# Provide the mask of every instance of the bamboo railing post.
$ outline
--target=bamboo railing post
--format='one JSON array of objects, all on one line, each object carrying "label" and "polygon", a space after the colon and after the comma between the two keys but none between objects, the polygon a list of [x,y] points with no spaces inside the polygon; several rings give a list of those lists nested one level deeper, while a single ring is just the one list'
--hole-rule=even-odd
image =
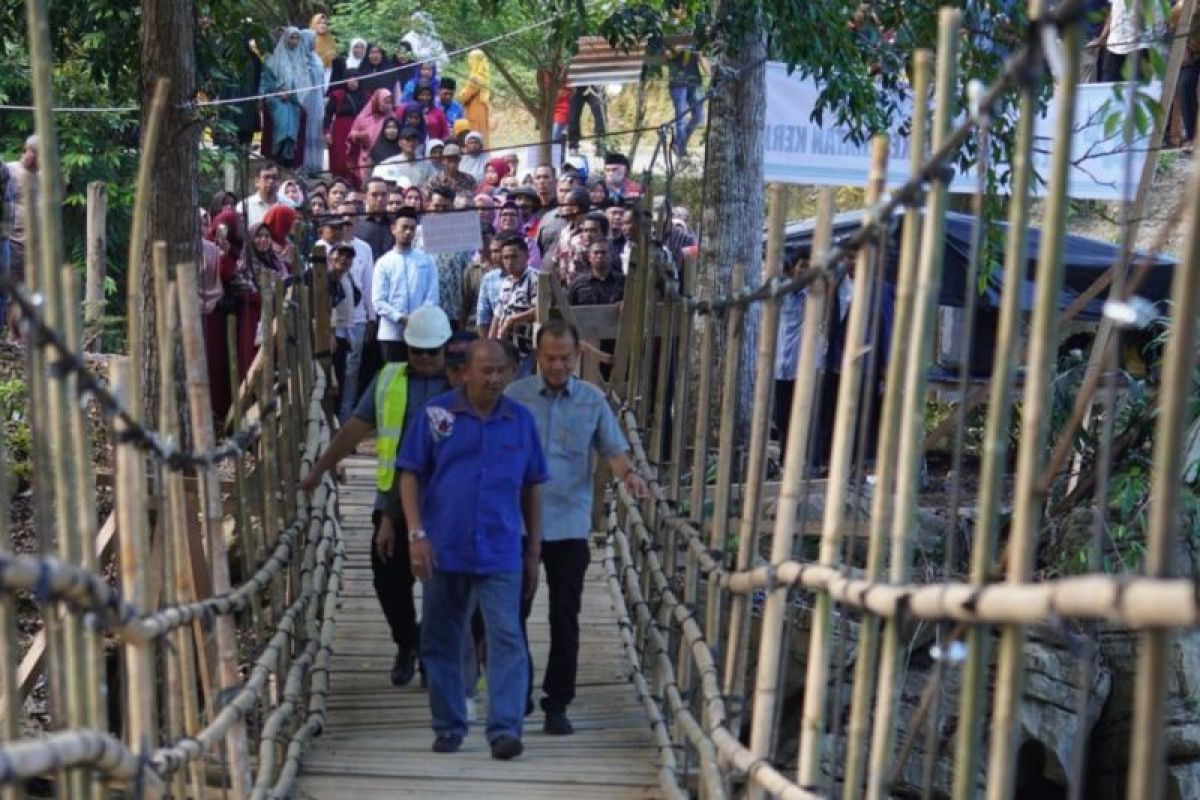
[{"label": "bamboo railing post", "polygon": [[[923,455],[924,415],[927,385],[927,365],[930,361],[943,263],[945,220],[948,191],[947,183],[939,180],[932,185],[926,199],[915,291],[911,312],[912,322],[906,361],[900,427],[896,445],[895,510],[891,529],[890,578],[893,583],[906,583],[911,576],[912,530],[916,524],[920,466]],[[906,650],[901,641],[904,619],[892,618],[883,624],[875,716],[869,764],[867,797],[877,800],[888,795],[895,734],[894,720],[905,669]],[[956,111],[958,46],[962,11],[943,7],[939,13],[939,26],[933,121],[930,137],[933,150],[941,149],[950,133]]]},{"label": "bamboo railing post", "polygon": [[664,465],[666,428],[670,414],[668,406],[671,400],[669,390],[672,382],[670,368],[674,352],[674,335],[677,326],[675,319],[677,309],[675,303],[659,303],[652,297],[652,301],[657,309],[653,314],[656,323],[653,335],[649,337],[651,359],[657,346],[657,357],[655,371],[656,380],[651,381],[655,388],[649,456],[660,474]]},{"label": "bamboo railing post", "polygon": [[[285,298],[279,328],[280,336],[276,343],[279,353],[281,392],[280,396],[286,403],[281,419],[280,441],[281,451],[279,480],[281,486],[282,504],[285,523],[295,519],[297,504],[294,470],[297,434],[296,427],[296,415],[301,405],[307,405],[301,398],[303,380],[297,355],[299,331],[297,294],[294,286],[292,298]],[[294,560],[290,585],[295,590],[295,564]],[[289,600],[295,596],[289,593]]]},{"label": "bamboo railing post", "polygon": [[[182,474],[160,466],[160,485],[164,494],[159,509],[160,530],[168,566],[164,596],[166,604],[189,603],[199,600],[191,553],[185,479]],[[196,625],[184,625],[171,632],[172,646],[164,653],[168,664],[167,704],[169,738],[173,741],[201,730],[201,717],[196,688],[201,684],[197,668],[197,654],[202,662],[207,660],[205,633],[197,620]],[[155,331],[159,341],[164,343],[159,355],[159,394],[158,427],[160,434],[176,446],[182,443],[176,392],[174,335],[177,327],[178,309],[169,279],[166,243],[155,242],[152,249],[152,264],[155,271]],[[202,762],[189,764],[188,774],[192,785],[191,791],[203,798],[205,791],[205,777]],[[205,699],[212,703],[211,682],[205,686]],[[183,791],[181,770],[175,779],[178,790]],[[135,365],[129,377],[139,371]]]},{"label": "bamboo railing post", "polygon": [[[823,280],[817,280],[807,291],[796,378],[790,411],[791,423],[789,427],[774,530],[771,541],[770,564],[779,564],[792,557],[803,477],[807,467],[808,442],[811,434],[811,420],[820,355],[820,331],[825,311],[825,289]],[[782,659],[788,651],[780,645],[785,628],[789,590],[785,584],[770,589],[763,612],[751,721],[750,751],[758,758],[769,758],[774,746]],[[819,194],[816,228],[809,262],[816,260],[827,242],[832,218],[832,192],[825,188]],[[748,790],[752,798],[761,797],[761,790],[755,785]]]},{"label": "bamboo railing post", "polygon": [[[687,446],[686,429],[691,417],[692,340],[696,322],[695,317],[684,302],[679,302],[677,312],[675,387],[674,421],[670,446],[668,485],[668,495],[673,502],[678,503],[682,500],[681,482],[683,465]],[[685,263],[682,280],[682,291],[685,299],[693,297],[696,289],[696,271],[694,259],[689,258]]]},{"label": "bamboo railing post", "polygon": [[84,310],[85,316],[85,328],[90,329],[101,323],[105,310],[105,283],[107,259],[106,248],[107,244],[106,227],[108,198],[106,184],[101,181],[92,181],[87,187],[86,250],[86,284]]},{"label": "bamboo railing post", "polygon": [[[145,512],[146,504],[145,459],[133,443],[123,443],[116,446],[115,496],[119,531],[119,559],[122,597],[125,601],[140,609],[149,609],[146,579],[146,567],[149,556],[149,534]],[[142,643],[127,641],[124,645],[125,689],[127,738],[134,750],[140,753],[150,752],[157,743],[158,731],[155,714],[154,644],[150,642]],[[131,365],[129,358],[117,357],[111,363],[113,389],[118,398],[127,405],[129,401],[128,388]],[[128,428],[125,423],[118,421],[116,431],[118,435]]]},{"label": "bamboo railing post", "polygon": [[151,189],[163,115],[171,81],[159,78],[157,82],[145,123],[130,230],[129,249],[126,273],[126,332],[127,352],[135,365],[131,373],[130,394],[130,409],[134,419],[140,421],[142,417],[143,395],[143,377],[137,364],[145,350],[144,292],[143,288],[146,228]]},{"label": "bamboo railing post", "polygon": [[[81,490],[71,505],[75,541],[72,546],[79,564],[83,569],[96,572],[97,564],[94,532],[97,526],[95,494],[85,489],[94,485],[91,441],[85,416],[86,408],[78,401],[78,377],[72,374],[65,377],[68,396],[68,432],[72,484]],[[91,702],[90,718],[97,729],[107,729],[106,708],[103,695],[105,668],[101,640],[96,634],[84,632],[83,652]],[[79,295],[78,276],[73,266],[68,264],[60,268],[60,275],[63,334],[68,345],[76,352],[82,352],[82,335],[78,299]]]},{"label": "bamboo railing post", "polygon": [[[21,706],[16,678],[18,637],[17,632],[17,612],[14,594],[0,594],[0,741],[15,742],[20,734],[19,717]],[[7,556],[12,553],[12,543],[9,528],[10,500],[12,490],[7,469],[8,451],[3,428],[0,428],[0,555]],[[0,800],[19,800],[18,788],[14,786],[0,786]]]},{"label": "bamboo railing post", "polygon": [[[728,562],[727,547],[733,476],[736,458],[736,410],[741,348],[743,334],[744,306],[736,305],[728,310],[726,337],[724,343],[723,377],[719,410],[721,415],[718,433],[717,468],[717,481],[714,498],[714,513],[708,547],[722,566]],[[717,659],[722,651],[722,599],[724,594],[715,578],[710,578],[707,583],[705,611],[705,636]],[[734,264],[731,289],[733,295],[739,295],[744,287],[745,263]]]},{"label": "bamboo railing post", "polygon": [[[1180,489],[1189,403],[1193,397],[1192,385],[1196,348],[1196,317],[1200,310],[1200,171],[1200,156],[1193,156],[1188,195],[1190,216],[1183,266],[1175,271],[1172,290],[1171,330],[1163,360],[1163,376],[1154,439],[1154,473],[1148,517],[1145,575],[1163,579],[1172,573],[1171,559],[1175,557],[1178,534]],[[1163,797],[1163,775],[1165,767],[1165,704],[1168,687],[1167,651],[1170,635],[1165,629],[1142,632],[1135,681],[1135,699],[1127,796],[1150,799]]]},{"label": "bamboo railing post", "polygon": [[[911,343],[909,339],[916,288],[916,273],[921,234],[921,215],[911,206],[904,215],[890,359],[886,369],[885,394],[881,415],[876,463],[876,481],[872,501],[866,574],[869,579],[878,580],[883,577],[891,528],[899,442],[903,417],[901,413],[905,395],[904,372]],[[880,620],[865,614],[860,628],[856,653],[851,713],[847,729],[847,751],[843,792],[844,800],[855,800],[860,796],[866,765],[866,740],[872,715]],[[913,60],[913,113],[910,142],[910,170],[915,174],[924,160],[927,138],[929,82],[933,58],[929,50],[917,50]]]},{"label": "bamboo railing post", "polygon": [[[1037,293],[1029,330],[1029,347],[1011,530],[1008,551],[1007,580],[1014,585],[1029,581],[1044,497],[1038,488],[1050,420],[1050,391],[1055,372],[1058,303],[1064,276],[1063,250],[1069,201],[1067,195],[1075,105],[1082,40],[1082,22],[1074,21],[1062,31],[1063,64],[1055,95],[1057,117],[1042,236],[1035,282]],[[1023,685],[1023,626],[1004,626],[997,658],[997,686],[993,707],[987,788],[990,800],[1007,799],[1013,795],[1018,728],[1017,711]],[[1032,18],[1042,17],[1048,5],[1042,0],[1034,0]]]},{"label": "bamboo railing post", "polygon": [[[249,510],[248,492],[245,459],[236,457],[233,461],[234,471],[234,494],[239,550],[242,563],[242,576],[252,575],[259,561],[258,549]],[[237,352],[237,319],[233,314],[226,316],[227,358],[228,362],[229,386],[234,387],[235,394],[240,381],[239,376]],[[258,593],[251,595],[247,625],[251,632],[256,650],[262,640],[261,629],[263,623]],[[234,403],[232,407],[234,415],[234,430],[242,430],[242,417],[240,404]]]},{"label": "bamboo railing post", "polygon": [[[741,571],[750,568],[757,550],[760,507],[766,475],[766,455],[774,391],[775,359],[782,298],[771,298],[764,303],[759,336],[746,473],[743,482],[736,570]],[[749,645],[751,620],[749,598],[744,593],[732,596],[728,646],[725,661],[724,694],[741,698],[745,690],[745,676]],[[767,241],[762,277],[764,285],[772,283],[780,274],[784,253],[786,217],[790,193],[787,185],[775,183],[768,187],[769,211]],[[736,710],[730,717],[730,729],[740,730],[740,714]]]},{"label": "bamboo railing post", "polygon": [[[1030,203],[1029,191],[1032,168],[1036,106],[1035,86],[1021,86],[1013,153],[1012,189],[1005,250],[1003,287],[990,385],[981,464],[977,520],[972,541],[970,582],[982,587],[989,579],[1001,526],[1000,512],[1013,403],[1011,397],[1021,350],[1021,288],[1027,267],[1026,245]],[[987,671],[991,652],[991,626],[971,626],[966,633],[967,658],[962,668],[952,796],[955,800],[970,800],[977,795],[976,784],[983,729]]]},{"label": "bamboo railing post", "polygon": [[[52,53],[50,41],[48,0],[27,0],[31,90],[35,104],[34,119],[39,142],[38,203],[31,237],[37,240],[39,261],[31,263],[31,272],[39,271],[47,324],[61,331],[65,329],[66,304],[61,285],[61,268],[65,261],[61,222],[62,179],[57,132],[53,116]],[[59,557],[68,563],[80,564],[78,537],[83,533],[76,528],[72,504],[82,487],[76,486],[70,425],[74,397],[66,377],[55,377],[47,382],[49,451],[53,459],[54,517]],[[95,672],[91,667],[80,617],[68,613],[61,621],[66,719],[70,728],[96,728]],[[85,799],[99,796],[86,771],[75,769],[66,771],[68,794]]]},{"label": "bamboo railing post", "polygon": [[[859,251],[842,361],[819,554],[820,565],[833,566],[838,564],[854,447],[854,434],[858,415],[863,369],[862,355],[854,344],[865,340],[870,312],[870,297],[875,267],[874,246],[864,246]],[[802,787],[816,787],[820,780],[829,667],[832,620],[832,602],[827,593],[819,592],[815,599],[801,720],[798,760],[798,780]],[[874,203],[881,193],[886,174],[888,149],[886,136],[875,136],[871,144],[871,165],[867,188],[867,205]]]},{"label": "bamboo railing post", "polygon": [[[196,265],[184,263],[176,267],[176,280],[193,448],[200,452],[210,452],[215,446],[210,390],[199,298]],[[228,593],[231,589],[227,548],[223,528],[223,515],[219,479],[215,465],[200,470],[200,491],[204,537],[207,544],[213,592],[216,596]],[[233,618],[223,614],[214,620],[220,692],[228,692],[239,685],[237,638]],[[251,787],[249,753],[244,722],[235,721],[226,736],[227,765],[232,776],[231,789],[234,797],[246,797]]]},{"label": "bamboo railing post", "polygon": [[[709,401],[714,368],[713,359],[715,332],[715,321],[711,314],[705,314],[699,318],[702,326],[696,396],[696,420],[693,435],[693,451],[691,463],[691,482],[688,506],[688,516],[698,530],[702,532],[705,515],[704,507],[707,477],[707,458],[712,405]],[[694,611],[697,607],[699,584],[698,561],[688,543],[684,542],[685,561],[686,565],[683,598],[685,605]],[[690,691],[692,683],[691,657],[687,644],[681,639],[679,657],[679,683],[685,693]]]}]

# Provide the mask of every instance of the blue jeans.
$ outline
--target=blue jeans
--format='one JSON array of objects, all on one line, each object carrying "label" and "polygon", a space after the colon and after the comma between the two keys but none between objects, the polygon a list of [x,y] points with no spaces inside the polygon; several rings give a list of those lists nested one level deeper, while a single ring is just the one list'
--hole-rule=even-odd
[{"label": "blue jeans", "polygon": [[675,121],[676,135],[676,151],[681,154],[685,153],[688,140],[697,127],[704,122],[704,106],[700,99],[701,94],[699,86],[670,86],[669,91],[676,117]]},{"label": "blue jeans", "polygon": [[521,571],[484,575],[436,571],[424,584],[421,635],[421,655],[427,678],[433,727],[435,734],[465,736],[468,729],[466,717],[466,688],[463,671],[464,639],[467,634],[472,601],[476,598],[485,622],[487,659],[488,717],[486,732],[489,743],[504,735],[521,738],[528,681],[528,667],[519,614],[524,579]]},{"label": "blue jeans", "polygon": [[342,391],[339,413],[339,423],[344,426],[349,420],[357,404],[358,398],[356,390],[363,353],[366,327],[366,322],[353,324],[349,328],[349,335],[351,348],[346,360],[345,379]]}]

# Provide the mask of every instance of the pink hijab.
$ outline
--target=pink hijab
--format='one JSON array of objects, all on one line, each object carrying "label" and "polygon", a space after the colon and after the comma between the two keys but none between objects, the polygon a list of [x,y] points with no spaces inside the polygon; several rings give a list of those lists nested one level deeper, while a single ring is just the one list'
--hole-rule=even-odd
[{"label": "pink hijab", "polygon": [[392,98],[392,93],[386,89],[377,89],[373,94],[368,103],[357,116],[352,126],[351,138],[358,140],[361,150],[368,153],[374,145],[378,138],[385,122],[388,118],[394,116],[394,110],[385,112],[382,105],[384,100]]}]

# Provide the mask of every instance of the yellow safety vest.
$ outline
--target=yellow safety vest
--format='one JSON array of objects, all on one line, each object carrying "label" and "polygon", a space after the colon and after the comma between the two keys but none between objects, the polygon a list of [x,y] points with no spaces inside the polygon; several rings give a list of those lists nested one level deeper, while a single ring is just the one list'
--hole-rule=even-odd
[{"label": "yellow safety vest", "polygon": [[377,468],[377,489],[382,492],[390,491],[393,487],[396,470],[396,459],[402,435],[408,397],[407,363],[388,363],[381,371],[377,379],[375,391]]}]

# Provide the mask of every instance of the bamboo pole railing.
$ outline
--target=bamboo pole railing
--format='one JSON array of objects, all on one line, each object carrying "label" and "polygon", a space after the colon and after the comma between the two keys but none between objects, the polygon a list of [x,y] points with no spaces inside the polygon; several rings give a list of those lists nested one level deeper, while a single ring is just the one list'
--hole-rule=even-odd
[{"label": "bamboo pole railing", "polygon": [[[910,180],[888,192],[868,196],[863,225],[833,241],[818,241],[793,277],[719,295],[656,293],[627,296],[624,318],[650,319],[628,305],[674,304],[654,333],[665,349],[698,341],[699,356],[676,366],[676,392],[695,399],[695,421],[686,399],[676,411],[671,447],[663,447],[661,404],[617,381],[609,388],[636,467],[650,485],[650,498],[638,501],[614,481],[609,487],[606,570],[635,684],[656,692],[648,718],[671,726],[671,752],[656,733],[662,789],[673,797],[679,787],[704,797],[891,797],[915,743],[926,742],[922,793],[939,774],[938,790],[956,797],[1012,798],[1018,766],[1017,712],[1023,700],[1024,630],[1095,622],[1141,632],[1128,796],[1158,798],[1165,794],[1168,644],[1173,631],[1200,628],[1200,596],[1195,579],[1174,576],[1168,566],[1177,534],[1183,431],[1193,394],[1200,212],[1190,210],[1186,256],[1177,271],[1157,418],[1148,556],[1144,575],[1087,574],[1035,579],[1032,561],[1043,514],[1049,388],[1053,375],[1071,135],[1071,100],[1082,42],[1083,5],[1070,0],[1051,8],[1033,2],[1030,36],[965,116],[956,118],[958,11],[942,11],[930,150],[924,148],[926,95],[933,54],[919,53],[914,60],[916,126],[910,145]],[[911,567],[920,521],[923,413],[941,267],[947,171],[974,132],[985,143],[998,101],[1010,94],[1016,106],[1008,238],[1003,244],[1004,282],[978,488],[961,496],[977,502],[965,581],[951,572],[927,583]],[[809,476],[824,314],[846,313],[837,297],[825,313],[826,286],[836,285],[855,263],[846,340],[857,343],[875,322],[865,285],[879,261],[871,250],[902,216],[889,361],[880,368],[884,390],[864,551],[843,548],[849,517],[864,504],[850,480],[864,469],[853,440],[866,410],[857,407],[873,342],[845,348],[829,475],[822,487]],[[728,379],[739,353],[733,344],[749,304],[764,304],[764,337],[783,294],[808,292],[786,455],[772,522],[762,531],[760,449],[771,403],[756,402],[744,442],[738,434]],[[1058,61],[1057,118],[1027,355],[1022,345],[1021,286],[1024,278],[1037,97],[1048,81],[1047,57]],[[935,623],[939,651],[915,717],[901,718],[913,688],[907,635],[921,623]],[[799,730],[796,762],[781,762],[775,744],[781,707],[795,686],[802,687]],[[1025,365],[1022,433],[1014,476],[1007,474],[1015,375]],[[848,709],[840,704],[842,678],[833,655],[848,626],[857,632]],[[801,525],[814,493],[824,516],[818,553],[799,550]],[[1014,477],[1016,510],[1004,565],[997,563],[1005,485]],[[961,669],[951,735],[934,733],[950,673]],[[788,657],[789,623],[808,616],[812,631],[804,663]],[[996,633],[1000,638],[993,707],[985,704]],[[618,351],[644,361],[647,342],[618,341]],[[732,519],[739,520],[737,557],[725,549]],[[747,672],[747,643],[757,634],[757,663]],[[760,361],[755,395],[761,400],[764,369]],[[991,748],[982,755],[983,730],[990,730]],[[620,336],[638,335],[631,323]]]},{"label": "bamboo pole railing", "polygon": [[[165,244],[155,243],[145,273],[144,219],[164,86],[160,85],[150,111],[134,216],[128,277],[130,358],[112,358],[111,385],[90,374],[82,356],[78,278],[72,267],[63,267],[57,192],[61,182],[50,107],[48,33],[45,0],[28,0],[37,124],[44,148],[40,222],[28,241],[31,271],[29,291],[0,275],[0,286],[21,311],[28,356],[35,471],[34,504],[40,554],[13,554],[6,529],[9,489],[0,485],[0,626],[4,631],[0,660],[0,798],[22,797],[24,781],[48,777],[60,797],[101,797],[114,788],[134,797],[282,797],[291,793],[305,744],[324,729],[337,603],[345,562],[334,481],[328,476],[311,497],[296,493],[295,480],[330,442],[331,425],[324,411],[329,378],[315,363],[319,330],[311,310],[328,308],[326,282],[284,288],[264,281],[264,328],[268,334],[257,373],[238,393],[253,405],[238,408],[234,434],[217,442],[209,402],[209,379],[195,267],[167,265]],[[109,428],[114,459],[115,512],[97,529],[85,399]],[[38,738],[19,738],[20,702],[44,663],[52,733]],[[17,665],[14,593],[27,591],[39,609],[43,631]],[[233,532],[244,546],[229,550],[218,469],[231,459],[236,465]],[[123,654],[117,674],[102,682],[101,649],[107,636]],[[151,426],[141,409],[144,381],[156,380],[160,414]],[[157,375],[146,374],[140,351],[149,334],[161,344]],[[143,275],[154,288],[155,320],[143,319]],[[120,698],[121,718],[109,720],[101,699],[107,691]],[[111,586],[102,572],[114,542],[119,580]],[[258,743],[258,762],[251,760],[247,740],[252,729]],[[239,645],[236,626],[240,618],[252,633]],[[242,583],[233,586],[234,561]]]}]

